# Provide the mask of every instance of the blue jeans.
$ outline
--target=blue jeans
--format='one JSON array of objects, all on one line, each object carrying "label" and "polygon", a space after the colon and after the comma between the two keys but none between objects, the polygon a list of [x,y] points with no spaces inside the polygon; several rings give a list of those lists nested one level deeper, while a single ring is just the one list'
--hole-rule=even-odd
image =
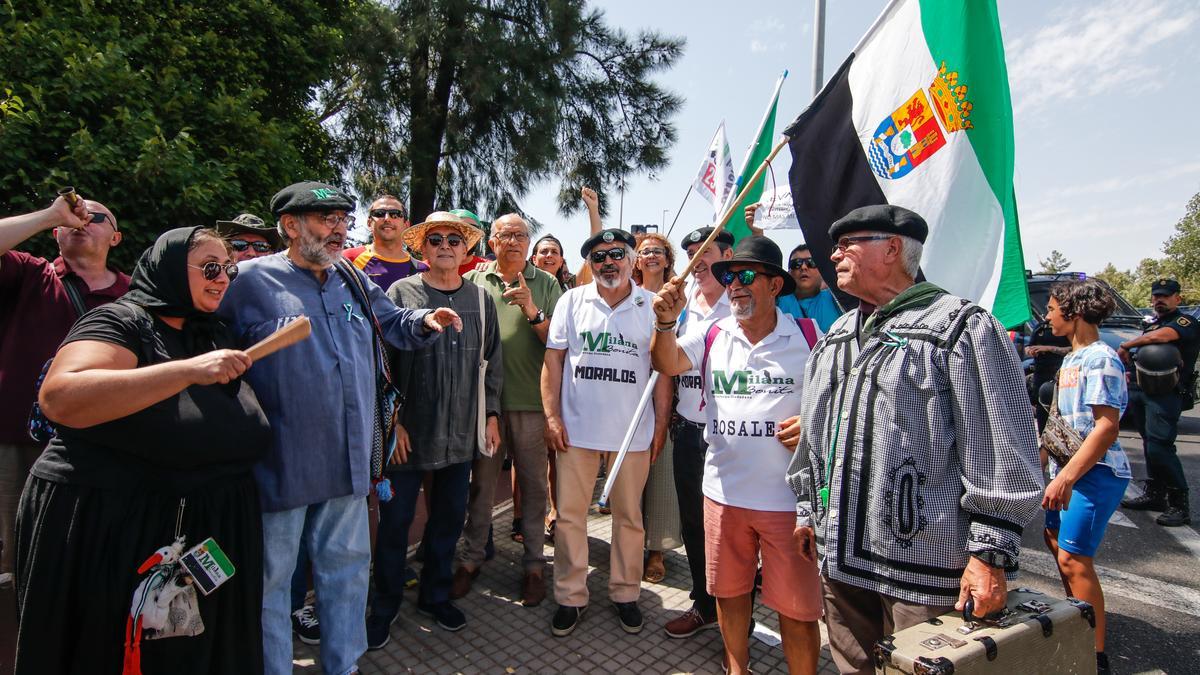
[{"label": "blue jeans", "polygon": [[[425,606],[448,602],[452,580],[455,548],[463,528],[467,508],[472,462],[462,462],[431,471],[430,510],[424,536],[425,553],[420,579],[419,602]],[[393,471],[388,474],[395,493],[392,499],[380,504],[380,520],[377,531],[374,569],[375,593],[371,603],[373,614],[388,616],[396,614],[402,601],[409,534],[424,473],[420,471]]]},{"label": "blue jeans", "polygon": [[308,589],[308,570],[310,563],[308,552],[306,546],[302,545],[298,549],[295,571],[292,577],[290,590],[291,602],[291,611],[294,612],[303,608]]},{"label": "blue jeans", "polygon": [[370,564],[369,532],[366,498],[351,495],[291,510],[263,514],[264,558],[263,610],[262,614],[265,674],[270,675],[289,675],[293,672],[290,592],[299,546],[306,546],[311,558],[315,591],[322,601],[317,605],[321,629],[321,665],[325,675],[346,675],[356,670],[356,663],[366,650],[365,616]]}]

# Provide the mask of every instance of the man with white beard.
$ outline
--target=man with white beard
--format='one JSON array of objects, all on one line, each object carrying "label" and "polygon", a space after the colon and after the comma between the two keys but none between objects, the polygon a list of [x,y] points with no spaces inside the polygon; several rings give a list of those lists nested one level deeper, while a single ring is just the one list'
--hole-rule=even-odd
[{"label": "man with white beard", "polygon": [[231,284],[218,311],[243,348],[253,344],[303,314],[312,320],[312,336],[259,362],[246,374],[272,427],[273,442],[267,456],[254,467],[263,509],[263,629],[265,673],[280,675],[293,672],[289,589],[299,547],[304,545],[311,558],[321,629],[321,662],[324,673],[340,675],[357,671],[356,660],[366,651],[365,617],[370,559],[366,496],[371,484],[371,456],[377,373],[371,314],[378,318],[385,340],[398,349],[415,349],[429,344],[449,325],[461,331],[461,320],[451,309],[413,310],[398,308],[366,275],[340,257],[346,233],[353,220],[354,201],[332,185],[306,181],[284,188],[271,199],[279,233],[289,243],[286,252],[241,263],[237,283]]},{"label": "man with white beard", "polygon": [[[555,540],[554,590],[558,608],[552,620],[551,633],[558,638],[571,634],[589,601],[587,516],[602,456],[607,456],[610,466],[620,448],[626,421],[634,419],[637,405],[650,380],[650,341],[654,320],[651,308],[652,294],[631,282],[635,238],[630,233],[617,229],[604,229],[586,240],[580,252],[586,258],[595,282],[571,289],[558,300],[548,334],[541,380],[542,401],[546,418],[545,435],[548,448],[557,452],[558,521]],[[612,541],[608,592],[624,632],[638,633],[644,623],[637,602],[640,591],[644,537],[641,501],[650,466],[665,444],[671,395],[671,380],[661,377],[654,392],[654,408],[643,413],[609,495],[612,508]]]}]

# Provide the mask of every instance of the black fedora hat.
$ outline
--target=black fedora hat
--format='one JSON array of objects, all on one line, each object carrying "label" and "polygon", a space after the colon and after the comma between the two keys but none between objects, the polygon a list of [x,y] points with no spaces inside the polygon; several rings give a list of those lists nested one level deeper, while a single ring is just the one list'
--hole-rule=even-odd
[{"label": "black fedora hat", "polygon": [[796,286],[795,282],[790,275],[782,266],[783,256],[781,250],[775,242],[764,236],[748,236],[738,242],[734,249],[732,258],[712,263],[710,267],[714,277],[720,278],[731,265],[738,263],[755,263],[763,265],[769,274],[783,278],[784,284],[778,295],[794,293]]}]

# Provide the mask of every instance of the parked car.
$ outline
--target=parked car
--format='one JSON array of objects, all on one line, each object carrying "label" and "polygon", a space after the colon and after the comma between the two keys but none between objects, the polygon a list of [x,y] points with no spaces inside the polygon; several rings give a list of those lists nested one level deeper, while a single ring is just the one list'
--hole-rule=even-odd
[{"label": "parked car", "polygon": [[[1072,272],[1052,274],[1034,274],[1027,272],[1026,278],[1030,297],[1030,306],[1032,318],[1014,332],[1014,341],[1021,359],[1025,359],[1024,348],[1038,326],[1044,319],[1049,297],[1049,289],[1056,282],[1065,280],[1086,278],[1085,274]],[[1114,313],[1100,325],[1100,338],[1115,351],[1120,344],[1141,334],[1145,321],[1143,314],[1106,283],[1096,278],[1111,295],[1116,305]]]}]

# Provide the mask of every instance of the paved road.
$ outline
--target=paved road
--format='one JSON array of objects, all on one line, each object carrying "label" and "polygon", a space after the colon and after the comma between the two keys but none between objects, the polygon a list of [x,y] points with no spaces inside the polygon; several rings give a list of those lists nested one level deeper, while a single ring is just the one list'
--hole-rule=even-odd
[{"label": "paved road", "polygon": [[[1200,673],[1200,535],[1194,527],[1163,528],[1153,523],[1157,513],[1120,510],[1114,515],[1096,560],[1106,597],[1108,618],[1107,649],[1116,673]],[[1037,526],[1026,530],[1023,555],[1025,569],[1018,584],[1062,596],[1063,590]],[[1200,411],[1188,411],[1181,422],[1178,449],[1192,490],[1191,505],[1196,524],[1200,524]],[[1122,430],[1120,440],[1130,459],[1136,479],[1147,475],[1140,437],[1132,430]]]}]

